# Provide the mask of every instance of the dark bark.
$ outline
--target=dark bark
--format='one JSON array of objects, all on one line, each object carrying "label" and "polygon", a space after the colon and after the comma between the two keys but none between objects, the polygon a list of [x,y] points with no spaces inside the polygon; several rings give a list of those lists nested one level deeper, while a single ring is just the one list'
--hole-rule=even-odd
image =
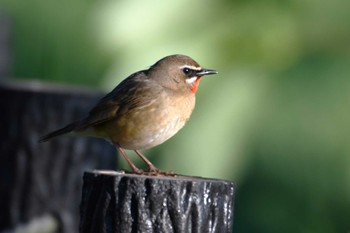
[{"label": "dark bark", "polygon": [[176,233],[189,232],[205,233],[208,232],[227,233],[232,232],[233,218],[233,209],[234,187],[233,183],[228,181],[193,177],[177,176],[173,177],[167,176],[152,176],[125,174],[120,172],[110,172],[110,173],[94,171],[85,173],[81,206],[80,233],[109,233],[113,232],[117,233],[138,232],[146,233],[161,232]]},{"label": "dark bark", "polygon": [[91,169],[116,169],[116,153],[114,148],[106,142],[100,139],[84,138],[60,138],[44,143],[38,143],[39,137],[66,124],[84,117],[103,94],[74,88],[60,87],[50,85],[45,85],[35,82],[20,82],[18,83],[0,83],[0,207],[0,232],[5,229],[13,229],[19,224],[28,224],[34,219],[50,215],[56,219],[61,232],[78,232],[79,210],[79,204],[81,193],[83,171]]}]

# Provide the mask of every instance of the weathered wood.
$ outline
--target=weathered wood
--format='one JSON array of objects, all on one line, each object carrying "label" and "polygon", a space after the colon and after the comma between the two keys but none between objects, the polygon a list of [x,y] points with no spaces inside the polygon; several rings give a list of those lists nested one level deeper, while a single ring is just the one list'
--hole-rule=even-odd
[{"label": "weathered wood", "polygon": [[85,138],[63,138],[40,144],[38,142],[39,137],[48,132],[63,126],[86,115],[91,107],[98,101],[103,94],[74,88],[60,87],[52,85],[45,85],[35,82],[0,83],[0,191],[0,232],[7,229],[14,229],[20,224],[29,226],[36,219],[51,215],[57,221],[60,232],[71,233],[78,231],[79,213],[79,205],[82,183],[81,177],[85,169],[116,169],[116,156],[115,149],[102,140]]},{"label": "weathered wood", "polygon": [[130,233],[139,232],[146,233],[165,232],[170,233],[175,232],[179,233],[186,232],[191,232],[204,233],[208,232],[227,233],[232,232],[233,218],[233,213],[234,183],[227,181],[194,177],[178,176],[174,177],[164,176],[150,176],[127,174],[120,172],[115,172],[93,171],[95,172],[85,172],[81,208],[80,233]]}]

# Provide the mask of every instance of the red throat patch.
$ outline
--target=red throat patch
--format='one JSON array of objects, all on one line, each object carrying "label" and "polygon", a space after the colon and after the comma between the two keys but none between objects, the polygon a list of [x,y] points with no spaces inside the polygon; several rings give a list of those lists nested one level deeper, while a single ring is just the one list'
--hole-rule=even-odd
[{"label": "red throat patch", "polygon": [[194,95],[195,94],[198,88],[199,84],[200,81],[202,77],[198,77],[195,82],[191,85],[191,91]]}]

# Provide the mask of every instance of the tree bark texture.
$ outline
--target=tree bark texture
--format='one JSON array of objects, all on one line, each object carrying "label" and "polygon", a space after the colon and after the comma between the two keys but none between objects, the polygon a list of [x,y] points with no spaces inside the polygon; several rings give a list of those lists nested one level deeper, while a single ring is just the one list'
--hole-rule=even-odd
[{"label": "tree bark texture", "polygon": [[81,208],[80,233],[134,233],[138,232],[147,233],[167,232],[168,233],[188,233],[192,232],[201,233],[213,232],[222,233],[231,233],[233,224],[234,188],[234,184],[228,181],[193,177],[177,176],[173,177],[167,176],[151,176],[127,174],[120,172],[113,172],[93,171],[95,172],[85,172]]},{"label": "tree bark texture", "polygon": [[101,93],[86,91],[76,88],[59,87],[35,82],[8,82],[0,84],[0,190],[0,231],[15,228],[20,224],[30,224],[33,219],[39,219],[44,216],[50,216],[57,220],[58,232],[72,233],[78,231],[79,215],[79,205],[81,193],[83,171],[94,169],[116,169],[116,156],[115,149],[105,141],[99,139],[85,138],[60,138],[44,143],[38,143],[39,137],[51,131],[55,130],[83,117],[88,113],[89,109],[93,107],[102,95]]}]

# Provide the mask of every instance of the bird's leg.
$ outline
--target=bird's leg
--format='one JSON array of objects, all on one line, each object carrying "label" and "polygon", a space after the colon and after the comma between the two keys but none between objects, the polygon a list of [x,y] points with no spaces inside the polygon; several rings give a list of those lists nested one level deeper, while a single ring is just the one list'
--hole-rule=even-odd
[{"label": "bird's leg", "polygon": [[123,156],[131,168],[134,174],[135,173],[140,174],[143,172],[135,166],[131,161],[122,147],[117,143],[115,145],[120,152]]},{"label": "bird's leg", "polygon": [[162,172],[160,171],[162,170],[160,170],[153,165],[139,150],[135,150],[136,154],[147,164],[149,168],[149,172],[153,172],[157,174]]}]

